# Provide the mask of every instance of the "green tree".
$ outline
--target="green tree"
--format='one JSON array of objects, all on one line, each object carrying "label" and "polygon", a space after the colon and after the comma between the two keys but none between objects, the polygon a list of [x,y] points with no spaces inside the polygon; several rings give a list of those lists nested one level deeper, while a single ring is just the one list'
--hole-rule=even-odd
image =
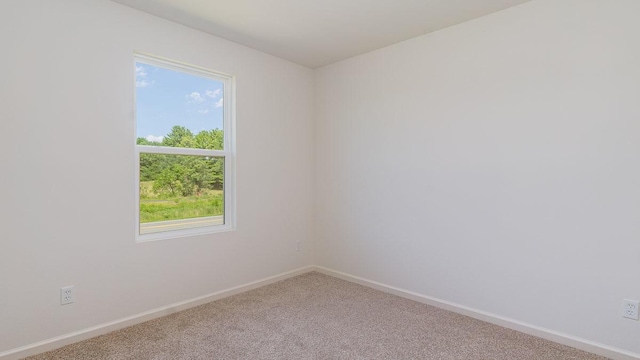
[{"label": "green tree", "polygon": [[192,147],[194,135],[190,130],[182,126],[176,126],[173,126],[169,134],[163,138],[162,144],[163,146],[178,147]]},{"label": "green tree", "polygon": [[184,186],[181,180],[183,178],[185,170],[184,167],[178,164],[174,164],[173,166],[166,168],[161,172],[154,178],[153,191],[157,193],[168,193],[172,196],[176,196],[178,194],[183,194],[184,190]]},{"label": "green tree", "polygon": [[210,171],[212,180],[211,181],[211,188],[217,190],[222,190],[224,181],[224,159],[215,159],[211,162]]},{"label": "green tree", "polygon": [[[153,181],[152,191],[157,195],[183,196],[202,195],[207,190],[223,190],[223,183],[224,159],[195,156],[140,153],[140,181]],[[181,126],[174,126],[169,134],[163,139],[162,143],[148,141],[144,138],[137,138],[138,145],[160,145],[164,146],[196,148],[219,150],[223,149],[223,130],[217,129],[200,131],[195,137],[189,129]]]},{"label": "green tree", "polygon": [[223,150],[223,131],[218,129],[208,130],[204,130],[200,132],[195,136],[194,140],[194,144],[196,148],[204,149],[219,150]]},{"label": "green tree", "polygon": [[162,143],[147,140],[146,138],[138,137],[136,140],[136,144],[139,145],[160,146],[161,144]]},{"label": "green tree", "polygon": [[172,164],[171,157],[166,155],[160,154],[156,154],[140,153],[140,181],[151,181],[155,180],[160,173],[161,173]]}]

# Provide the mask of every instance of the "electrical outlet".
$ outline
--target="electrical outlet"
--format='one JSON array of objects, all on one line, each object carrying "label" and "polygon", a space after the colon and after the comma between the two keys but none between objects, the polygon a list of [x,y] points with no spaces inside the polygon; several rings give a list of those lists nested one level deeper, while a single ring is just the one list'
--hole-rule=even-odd
[{"label": "electrical outlet", "polygon": [[74,286],[66,286],[68,287],[64,287],[60,288],[60,301],[61,305],[69,304],[75,302],[75,291]]},{"label": "electrical outlet", "polygon": [[623,317],[635,320],[639,320],[639,312],[638,310],[639,306],[639,302],[635,300],[623,299]]}]

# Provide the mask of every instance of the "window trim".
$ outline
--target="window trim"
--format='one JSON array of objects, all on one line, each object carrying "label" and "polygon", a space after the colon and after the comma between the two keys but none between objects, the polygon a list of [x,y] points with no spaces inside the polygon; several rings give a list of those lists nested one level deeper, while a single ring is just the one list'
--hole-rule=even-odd
[{"label": "window trim", "polygon": [[[134,132],[133,142],[135,151],[135,243],[178,238],[207,234],[231,231],[236,230],[236,191],[235,156],[236,152],[235,145],[235,77],[230,75],[144,53],[134,52],[133,61],[133,77],[134,100],[133,104]],[[140,145],[136,144],[137,135],[135,68],[137,62],[165,68],[171,70],[183,72],[193,75],[210,78],[223,83],[223,150],[217,150]],[[172,230],[146,234],[140,234],[140,153],[207,156],[224,158],[224,181],[223,186],[224,208],[224,224],[186,229]]]}]

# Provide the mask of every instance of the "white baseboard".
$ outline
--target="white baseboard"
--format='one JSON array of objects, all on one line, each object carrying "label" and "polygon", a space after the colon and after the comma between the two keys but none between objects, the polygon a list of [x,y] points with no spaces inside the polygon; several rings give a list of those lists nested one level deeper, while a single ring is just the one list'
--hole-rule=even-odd
[{"label": "white baseboard", "polygon": [[344,273],[319,266],[314,266],[314,270],[321,273],[365,286],[385,292],[422,303],[430,305],[514,330],[599,355],[618,360],[636,360],[640,359],[640,354],[635,353],[591,341],[556,331],[529,324],[516,320],[461,305],[416,293]]},{"label": "white baseboard", "polygon": [[188,300],[176,303],[121,319],[78,331],[49,339],[10,350],[0,353],[0,360],[14,360],[56,349],[67,345],[111,332],[187,309],[263,286],[315,270],[314,266],[309,266],[249,283]]},{"label": "white baseboard", "polygon": [[362,285],[422,303],[434,306],[484,321],[542,338],[613,359],[626,360],[640,360],[640,354],[635,353],[591,341],[501,316],[391,286],[319,266],[308,266],[302,268],[203,296],[173,304],[100,325],[10,350],[0,353],[0,360],[14,360],[52,350],[60,347],[154,319],[263,286],[312,271],[317,271],[324,274]]}]

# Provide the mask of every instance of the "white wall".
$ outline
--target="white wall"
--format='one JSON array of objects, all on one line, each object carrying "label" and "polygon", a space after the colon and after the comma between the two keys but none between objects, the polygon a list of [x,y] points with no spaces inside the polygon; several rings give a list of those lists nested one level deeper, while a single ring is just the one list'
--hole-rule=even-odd
[{"label": "white wall", "polygon": [[316,72],[315,139],[316,263],[328,268],[640,354],[640,322],[621,318],[622,297],[640,299],[640,45],[640,3],[636,0],[537,0],[517,7],[322,68]]},{"label": "white wall", "polygon": [[[0,170],[0,352],[309,265],[314,255],[318,265],[634,352],[640,352],[640,323],[620,318],[621,298],[640,298],[640,168],[640,46],[639,2],[632,0],[540,0],[320,69],[314,79],[311,70],[108,1],[26,1],[0,2]],[[235,232],[140,244],[134,244],[134,182],[132,56],[134,49],[237,75],[238,228]],[[78,291],[76,304],[60,307],[58,287],[74,284]],[[302,252],[294,251],[297,240],[303,240]]]},{"label": "white wall", "polygon": [[[312,132],[313,72],[308,69],[108,1],[65,0],[0,1],[0,135],[0,352],[271,276],[311,264],[312,208]],[[232,74],[237,76],[237,195],[238,229],[234,232],[138,244],[134,243],[134,196],[133,55],[134,49]],[[76,285],[77,303],[59,306],[59,286]],[[296,252],[296,241],[302,241],[302,251]]]}]

